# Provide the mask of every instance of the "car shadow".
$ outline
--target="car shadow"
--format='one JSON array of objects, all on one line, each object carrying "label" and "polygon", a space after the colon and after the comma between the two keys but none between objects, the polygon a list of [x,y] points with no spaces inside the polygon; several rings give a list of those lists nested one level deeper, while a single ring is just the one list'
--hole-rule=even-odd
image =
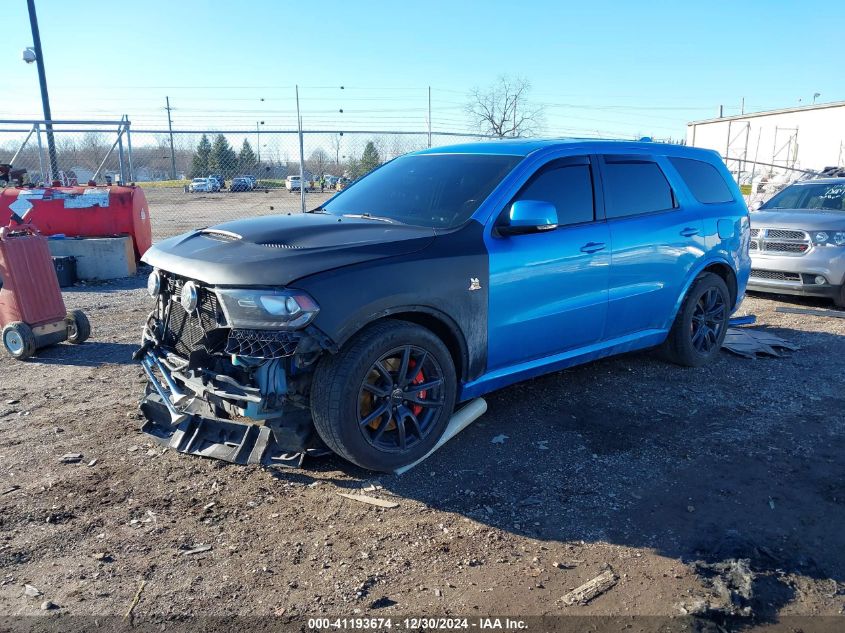
[{"label": "car shadow", "polygon": [[128,365],[136,363],[132,359],[133,353],[138,349],[138,345],[123,343],[89,341],[81,345],[74,345],[65,343],[49,346],[38,350],[36,355],[24,362],[37,364],[52,365],[81,366],[94,367],[106,364]]},{"label": "car shadow", "polygon": [[[845,577],[845,454],[845,395],[830,380],[816,390],[807,372],[821,353],[835,359],[827,371],[840,376],[845,364],[845,336],[770,328],[788,340],[802,339],[802,350],[776,358],[745,360],[723,352],[709,367],[690,369],[667,365],[648,352],[608,359],[523,383],[488,395],[488,412],[419,466],[401,476],[384,475],[378,478],[386,491],[448,513],[456,513],[500,530],[545,541],[607,543],[647,549],[690,565],[706,586],[726,592],[737,612],[750,610],[754,618],[734,618],[735,613],[723,610],[698,613],[731,628],[777,620],[779,611],[797,597],[789,575],[843,582]],[[324,466],[341,468],[349,477],[374,477],[334,459]],[[729,586],[738,569],[749,584],[745,592]]]}]

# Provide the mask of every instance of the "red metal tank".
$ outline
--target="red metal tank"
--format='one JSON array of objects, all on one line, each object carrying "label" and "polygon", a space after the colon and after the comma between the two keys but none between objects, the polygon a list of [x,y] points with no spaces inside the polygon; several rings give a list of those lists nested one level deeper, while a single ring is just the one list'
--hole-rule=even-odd
[{"label": "red metal tank", "polygon": [[4,282],[0,293],[0,324],[5,325],[11,322],[21,321],[34,328],[46,324],[66,320],[66,310],[45,236],[35,234],[32,228],[25,225],[11,231],[7,228],[0,229],[0,276]]},{"label": "red metal tank", "polygon": [[12,211],[18,214],[24,221],[33,225],[46,235],[64,234],[70,237],[98,237],[116,235],[131,235],[136,255],[139,259],[152,244],[149,207],[142,189],[136,186],[75,186],[35,188],[6,187],[0,193],[0,226],[8,224]]}]

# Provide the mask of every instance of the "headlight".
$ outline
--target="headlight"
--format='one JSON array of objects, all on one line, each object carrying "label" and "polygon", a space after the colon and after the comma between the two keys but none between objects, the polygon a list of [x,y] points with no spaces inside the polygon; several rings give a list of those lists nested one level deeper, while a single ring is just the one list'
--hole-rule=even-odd
[{"label": "headlight", "polygon": [[157,270],[153,270],[148,277],[147,285],[147,289],[150,296],[154,298],[158,297],[161,287],[161,276]]},{"label": "headlight", "polygon": [[845,246],[845,231],[815,231],[810,233],[813,243],[817,245],[840,246]]},{"label": "headlight", "polygon": [[312,298],[301,291],[291,290],[251,289],[221,289],[216,289],[229,325],[236,328],[263,329],[300,329],[311,323],[319,312],[319,308]]}]

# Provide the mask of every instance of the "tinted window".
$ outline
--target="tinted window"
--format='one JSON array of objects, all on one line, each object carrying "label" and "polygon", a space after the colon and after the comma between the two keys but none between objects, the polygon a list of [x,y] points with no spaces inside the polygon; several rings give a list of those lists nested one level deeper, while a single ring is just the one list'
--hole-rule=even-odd
[{"label": "tinted window", "polygon": [[845,182],[821,183],[792,185],[777,194],[762,206],[761,209],[819,209],[831,211],[845,211]]},{"label": "tinted window", "polygon": [[592,181],[590,165],[576,165],[558,166],[544,169],[532,178],[516,198],[522,200],[535,200],[549,202],[555,205],[558,215],[558,224],[563,225],[593,221],[594,217],[594,207]]},{"label": "tinted window", "polygon": [[419,154],[400,157],[375,170],[340,193],[323,206],[323,210],[336,215],[357,215],[366,214],[403,223],[438,228],[454,227],[463,224],[489,195],[501,180],[524,157],[518,156],[471,154]]},{"label": "tinted window", "polygon": [[713,165],[699,160],[679,158],[670,158],[673,165],[677,170],[695,198],[702,203],[721,203],[732,202],[734,198],[723,177]]},{"label": "tinted window", "polygon": [[606,157],[603,171],[606,214],[608,219],[672,209],[675,207],[674,196],[670,186],[662,171],[656,163],[638,159],[634,160],[617,157]]}]

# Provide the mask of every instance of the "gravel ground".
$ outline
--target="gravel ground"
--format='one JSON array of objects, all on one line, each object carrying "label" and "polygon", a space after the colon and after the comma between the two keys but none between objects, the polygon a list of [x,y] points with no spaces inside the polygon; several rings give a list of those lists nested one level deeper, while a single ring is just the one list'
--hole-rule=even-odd
[{"label": "gravel ground", "polygon": [[[65,293],[67,306],[87,310],[95,331],[82,348],[61,344],[24,363],[0,358],[0,615],[37,614],[46,599],[61,613],[90,615],[125,614],[144,580],[135,615],[366,615],[511,614],[698,615],[719,621],[765,622],[784,615],[841,614],[845,608],[845,439],[843,432],[845,320],[775,313],[780,300],[748,297],[741,311],[802,348],[777,359],[746,360],[724,353],[708,368],[688,369],[667,365],[649,353],[629,355],[542,377],[489,395],[489,412],[418,468],[401,477],[372,475],[334,458],[313,459],[300,471],[239,467],[165,451],[137,431],[136,402],[144,386],[139,368],[129,362],[148,306],[141,276],[109,284],[76,287]],[[586,604],[567,605],[563,595],[609,569],[616,583]],[[399,504],[390,510],[363,504],[336,494],[361,492]],[[79,463],[61,463],[66,453],[81,453]],[[830,306],[790,299],[788,305]]]}]

